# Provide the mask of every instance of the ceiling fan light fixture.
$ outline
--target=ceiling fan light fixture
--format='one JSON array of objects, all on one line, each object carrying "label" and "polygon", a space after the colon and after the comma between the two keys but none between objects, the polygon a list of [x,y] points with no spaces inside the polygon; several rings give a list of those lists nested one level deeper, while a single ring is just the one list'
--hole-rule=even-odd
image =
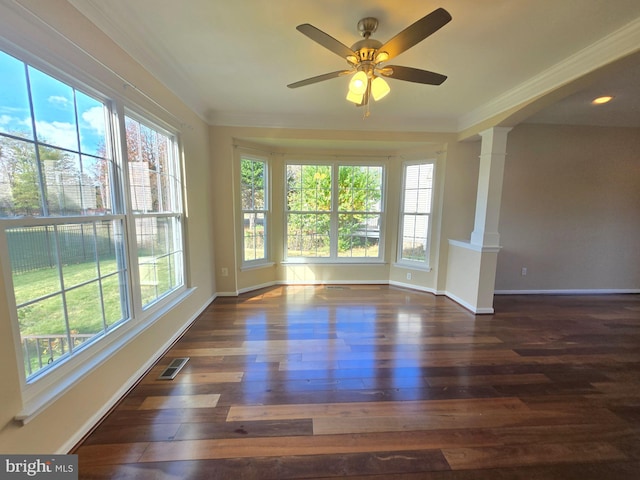
[{"label": "ceiling fan light fixture", "polygon": [[366,91],[368,87],[368,77],[365,71],[358,71],[352,78],[349,84],[349,92],[355,95],[363,95]]},{"label": "ceiling fan light fixture", "polygon": [[390,88],[387,82],[383,78],[379,77],[375,77],[371,84],[371,93],[375,101],[378,101],[386,96],[390,92]]}]

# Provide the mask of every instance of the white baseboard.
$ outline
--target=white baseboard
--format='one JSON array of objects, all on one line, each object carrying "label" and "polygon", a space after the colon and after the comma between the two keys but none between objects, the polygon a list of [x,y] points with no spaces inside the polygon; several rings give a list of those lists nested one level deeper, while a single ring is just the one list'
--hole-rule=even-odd
[{"label": "white baseboard", "polygon": [[130,377],[93,416],[89,418],[77,432],[73,435],[57,450],[56,454],[66,454],[92,430],[100,421],[124,396],[154,364],[181,336],[207,307],[218,297],[214,294],[183,324],[170,339],[163,344],[161,348]]},{"label": "white baseboard", "polygon": [[530,290],[497,290],[493,293],[497,295],[594,295],[617,294],[640,294],[640,289],[534,289]]},{"label": "white baseboard", "polygon": [[464,300],[451,293],[447,291],[445,294],[449,298],[468,310],[472,313],[478,315],[493,314],[495,309],[491,308],[478,308],[470,304]]},{"label": "white baseboard", "polygon": [[387,283],[390,285],[402,288],[413,289],[411,290],[416,290],[437,295],[443,295],[445,292],[439,292],[432,288],[418,285],[401,282],[390,280]]}]

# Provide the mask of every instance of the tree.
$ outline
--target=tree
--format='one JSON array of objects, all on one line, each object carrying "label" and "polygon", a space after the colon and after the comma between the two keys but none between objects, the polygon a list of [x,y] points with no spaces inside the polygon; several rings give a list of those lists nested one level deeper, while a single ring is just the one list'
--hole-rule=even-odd
[{"label": "tree", "polygon": [[168,138],[128,117],[125,119],[126,129],[126,137],[128,162],[145,162],[148,170],[151,200],[149,207],[152,211],[161,211],[169,209],[169,205],[164,205],[163,193],[167,191],[168,187],[167,181],[168,168]]},{"label": "tree", "polygon": [[[338,245],[339,251],[349,250],[352,246],[364,246],[368,240],[367,234],[371,227],[367,222],[379,218],[378,214],[373,215],[369,212],[379,211],[378,203],[381,199],[381,191],[382,171],[381,167],[355,166],[341,166],[339,170],[338,189],[338,206],[339,212],[345,212],[340,215],[338,230]],[[364,235],[355,237],[354,234],[362,231]]]},{"label": "tree", "polygon": [[0,176],[3,185],[2,192],[2,201],[4,213],[9,216],[41,214],[42,208],[39,181],[39,177],[36,160],[35,148],[33,144],[0,135]]},{"label": "tree", "polygon": [[353,235],[359,231],[368,229],[367,222],[372,216],[366,212],[376,212],[381,198],[381,187],[382,171],[381,167],[356,166],[340,166],[338,170],[336,206],[332,207],[332,167],[328,165],[289,165],[287,169],[287,207],[289,212],[288,219],[288,249],[304,252],[316,250],[328,250],[331,227],[332,209],[338,208],[338,251],[344,251],[364,243],[367,239]]},{"label": "tree", "polygon": [[[10,216],[23,215],[43,215],[43,204],[41,184],[41,172],[47,163],[49,171],[68,176],[77,177],[78,173],[78,168],[73,155],[51,147],[39,146],[39,156],[36,155],[35,147],[33,143],[4,136],[0,136],[0,164],[1,204],[5,214]],[[52,200],[59,192],[52,188],[48,195],[48,201]],[[38,165],[38,156],[40,161],[40,169]]]}]

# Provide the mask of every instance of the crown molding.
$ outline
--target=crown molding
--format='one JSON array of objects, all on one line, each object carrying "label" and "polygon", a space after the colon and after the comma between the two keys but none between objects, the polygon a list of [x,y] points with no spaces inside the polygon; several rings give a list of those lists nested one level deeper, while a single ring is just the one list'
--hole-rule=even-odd
[{"label": "crown molding", "polygon": [[604,66],[640,50],[640,16],[625,26],[549,68],[533,78],[506,92],[502,95],[461,117],[456,128],[457,132],[460,133],[497,115],[519,106],[550,92]]},{"label": "crown molding", "polygon": [[280,114],[255,113],[247,112],[231,112],[216,111],[207,113],[206,120],[209,125],[214,126],[243,127],[279,128],[302,129],[333,130],[347,129],[354,130],[400,132],[415,132],[456,133],[457,120],[453,118],[415,118],[393,117],[381,114],[374,114],[361,120],[359,126],[354,127],[353,117],[340,115],[330,116]]}]

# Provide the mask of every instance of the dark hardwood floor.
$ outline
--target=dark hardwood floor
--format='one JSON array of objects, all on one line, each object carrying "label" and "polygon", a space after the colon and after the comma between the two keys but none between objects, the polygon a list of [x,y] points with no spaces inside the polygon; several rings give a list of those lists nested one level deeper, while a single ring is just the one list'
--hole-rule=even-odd
[{"label": "dark hardwood floor", "polygon": [[[80,478],[165,479],[278,479],[319,478],[475,480],[479,479],[640,479],[640,295],[568,296],[498,296],[495,300],[496,315],[475,316],[445,297],[387,286],[291,286],[270,288],[232,298],[218,298],[147,375],[73,452],[79,454]],[[191,357],[174,381],[156,380],[161,371],[176,357]]]}]

